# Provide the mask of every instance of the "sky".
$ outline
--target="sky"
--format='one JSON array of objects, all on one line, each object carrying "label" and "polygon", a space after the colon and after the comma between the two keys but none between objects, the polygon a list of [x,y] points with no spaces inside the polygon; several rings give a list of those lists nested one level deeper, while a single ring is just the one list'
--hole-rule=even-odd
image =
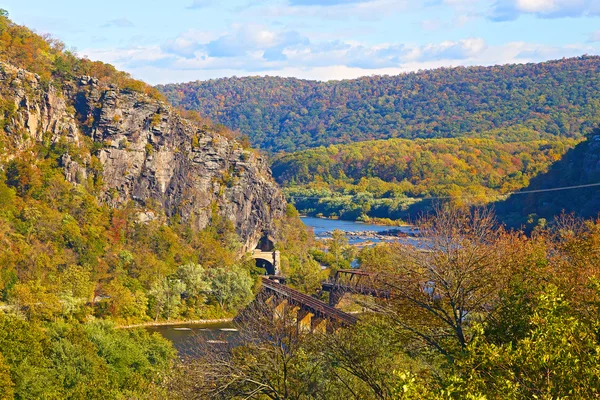
[{"label": "sky", "polygon": [[42,33],[49,33],[63,41],[81,56],[110,63],[151,84],[174,83],[234,76],[270,75],[322,80],[347,79],[376,74],[392,74],[441,67],[536,62],[565,57],[600,54],[600,0],[126,0],[106,0],[91,2],[76,0],[4,0],[0,6],[8,11],[12,20]]}]

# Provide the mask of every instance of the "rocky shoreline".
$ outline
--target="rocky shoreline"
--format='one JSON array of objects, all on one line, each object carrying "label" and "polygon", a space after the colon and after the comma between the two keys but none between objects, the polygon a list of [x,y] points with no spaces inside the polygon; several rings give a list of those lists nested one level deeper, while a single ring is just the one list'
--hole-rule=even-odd
[{"label": "rocky shoreline", "polygon": [[[392,228],[384,231],[344,231],[344,233],[349,239],[368,240],[394,241],[399,238],[418,237],[418,231],[410,227],[408,233],[406,228]],[[320,239],[328,239],[332,237],[333,231],[326,231],[319,234],[317,238]]]},{"label": "rocky shoreline", "polygon": [[234,318],[223,318],[219,319],[195,320],[183,320],[161,321],[151,321],[142,323],[126,325],[117,325],[116,328],[119,329],[129,329],[138,328],[155,327],[164,326],[187,325],[207,325],[221,323],[225,323],[232,322]]}]

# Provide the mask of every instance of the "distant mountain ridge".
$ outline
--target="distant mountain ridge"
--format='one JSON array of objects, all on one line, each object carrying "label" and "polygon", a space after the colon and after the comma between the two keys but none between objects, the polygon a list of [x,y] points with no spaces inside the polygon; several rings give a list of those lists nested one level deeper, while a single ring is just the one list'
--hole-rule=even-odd
[{"label": "distant mountain ridge", "polygon": [[579,137],[590,132],[600,121],[600,56],[583,56],[534,64],[505,65],[501,66],[444,68],[392,76],[374,76],[342,81],[320,82],[291,78],[261,77],[231,78],[156,86],[176,106],[197,111],[215,121],[249,136],[252,144],[270,152],[284,151],[289,152],[324,145],[388,138],[431,138],[472,136],[495,130],[497,136],[504,136],[507,130],[522,129],[533,130],[543,135]]}]

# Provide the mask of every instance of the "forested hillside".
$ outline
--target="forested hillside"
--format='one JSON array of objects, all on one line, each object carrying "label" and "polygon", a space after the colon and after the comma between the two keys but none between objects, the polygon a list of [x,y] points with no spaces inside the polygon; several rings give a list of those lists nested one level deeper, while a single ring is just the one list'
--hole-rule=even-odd
[{"label": "forested hillside", "polygon": [[543,139],[530,132],[518,132],[523,141],[500,140],[493,138],[415,139],[392,139],[316,148],[276,157],[272,166],[273,174],[300,211],[310,214],[349,219],[387,218],[404,219],[431,205],[431,198],[451,198],[455,204],[484,204],[496,200],[503,195],[528,185],[531,179],[541,172],[545,172],[551,164],[559,160],[566,151],[575,145],[576,139],[559,139],[551,136]]},{"label": "forested hillside", "polygon": [[[480,204],[527,185],[536,188],[594,183],[600,178],[600,141],[595,137],[578,145],[582,133],[596,121],[594,111],[594,57],[548,64],[581,65],[581,76],[564,73],[558,93],[575,92],[577,101],[536,113],[522,125],[510,125],[471,109],[472,124],[503,125],[497,129],[476,130],[461,138],[389,139],[320,147],[277,156],[272,166],[291,197],[314,193],[321,207],[321,193],[331,193],[331,214],[366,216],[380,204],[417,204],[418,199],[437,197],[453,199],[415,222],[423,247],[400,241],[355,248],[340,230],[318,244],[271,178],[265,158],[201,117],[191,122],[163,101],[154,89],[107,64],[76,58],[62,43],[15,25],[0,8],[0,400],[49,399],[351,399],[372,400],[471,399],[590,399],[599,397],[600,222],[564,218],[556,225],[542,226],[531,236],[501,227],[489,210],[452,206],[466,197]],[[235,324],[236,336],[196,336],[184,358],[178,358],[173,345],[160,335],[127,324],[232,316],[254,296],[265,273],[246,252],[264,239],[280,250],[281,282],[313,295],[314,314],[301,309],[295,299],[262,292]],[[591,216],[599,201],[597,193],[583,191],[530,199],[508,206],[538,213],[557,210],[569,201],[582,215]],[[326,320],[323,284],[329,273],[331,285],[346,295],[341,304],[362,311],[351,327]],[[359,263],[358,279],[337,280],[339,270]],[[522,103],[545,104],[550,100],[520,90]],[[419,116],[414,123],[425,129],[431,121]],[[565,112],[561,127],[551,118]],[[510,102],[514,115],[527,111]],[[344,209],[347,196],[355,210]]]},{"label": "forested hillside", "polygon": [[253,144],[271,152],[284,151],[288,152],[325,145],[388,138],[437,138],[467,136],[496,129],[499,136],[504,135],[507,128],[525,129],[563,137],[578,137],[588,132],[600,122],[600,56],[585,56],[535,64],[495,66],[491,67],[445,68],[393,76],[374,76],[351,80],[324,82],[309,81],[290,78],[264,77],[232,78],[159,86],[159,90],[174,104],[187,109],[196,110],[214,120],[249,136]]},{"label": "forested hillside", "polygon": [[[145,331],[115,329],[115,325],[177,319],[211,318],[232,315],[252,297],[252,289],[260,271],[252,260],[244,258],[244,246],[253,246],[271,223],[271,235],[286,229],[275,230],[273,214],[281,227],[300,220],[285,218],[285,203],[264,162],[253,151],[230,139],[227,132],[189,122],[162,100],[156,90],[107,64],[82,59],[65,50],[64,43],[42,36],[12,22],[0,8],[0,399],[125,398],[166,398],[161,386],[175,360],[175,352],[169,341]],[[282,260],[282,268],[301,285],[303,275],[288,267],[300,257],[308,261],[301,265],[316,267],[298,241],[296,254],[291,249]]]},{"label": "forested hillside", "polygon": [[[58,315],[83,318],[90,314],[122,323],[182,316],[193,318],[231,312],[249,296],[253,281],[250,275],[252,264],[245,265],[241,257],[246,240],[256,241],[270,215],[254,207],[251,202],[265,190],[274,198],[256,200],[268,203],[271,211],[283,216],[285,205],[266,168],[256,160],[254,154],[208,128],[199,128],[181,118],[163,102],[146,95],[158,95],[152,88],[101,62],[93,63],[64,51],[64,46],[55,40],[43,38],[11,22],[5,15],[0,17],[0,195],[0,300],[33,319],[53,319]],[[219,300],[209,293],[211,284],[223,279],[240,284],[234,296]],[[193,171],[207,181],[193,180],[177,170]],[[177,189],[181,185],[202,198],[203,203]],[[257,222],[238,210],[238,203],[247,212],[262,220]],[[185,291],[200,291],[186,294],[187,307],[177,297]],[[204,290],[186,283],[193,279],[197,286],[202,279]],[[167,298],[175,290],[177,301]],[[236,198],[245,195],[245,204]],[[76,78],[80,72],[91,75]]]},{"label": "forested hillside", "polygon": [[517,228],[524,226],[530,228],[552,222],[555,217],[563,213],[572,214],[578,217],[594,219],[599,217],[600,209],[600,144],[600,132],[596,131],[588,139],[566,153],[562,159],[552,165],[548,171],[533,178],[528,186],[521,192],[512,196],[508,200],[497,202],[494,206],[501,219],[509,225]]}]

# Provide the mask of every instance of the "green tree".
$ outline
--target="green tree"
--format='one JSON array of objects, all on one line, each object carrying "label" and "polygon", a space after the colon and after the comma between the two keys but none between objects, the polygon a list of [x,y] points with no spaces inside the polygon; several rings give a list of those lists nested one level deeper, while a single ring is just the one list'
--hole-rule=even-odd
[{"label": "green tree", "polygon": [[211,285],[210,290],[211,295],[223,310],[230,311],[247,303],[250,299],[252,295],[253,280],[248,272],[239,268],[232,269],[218,268],[213,268],[209,273]]},{"label": "green tree", "polygon": [[179,308],[182,302],[182,294],[186,291],[186,286],[181,280],[174,277],[168,277],[155,282],[148,293],[153,301],[154,315],[156,321],[161,315],[168,319],[179,316]]},{"label": "green tree", "polygon": [[556,287],[550,286],[538,299],[539,303],[529,321],[531,329],[524,338],[515,343],[498,345],[487,342],[482,334],[469,346],[466,357],[458,360],[456,366],[459,373],[449,380],[450,390],[457,399],[465,393],[478,393],[492,398],[515,399],[525,399],[592,398],[597,395],[597,389],[600,385],[600,369],[597,361],[600,356],[600,347],[596,334],[597,327],[575,316],[571,307],[557,291]]},{"label": "green tree", "polygon": [[14,384],[11,377],[10,371],[10,367],[5,363],[4,358],[0,352],[0,400],[12,400],[14,397]]},{"label": "green tree", "polygon": [[331,239],[326,240],[327,251],[328,249],[326,259],[333,272],[339,269],[348,269],[355,257],[355,251],[349,244],[349,240],[344,232],[336,229],[332,232]]},{"label": "green tree", "polygon": [[177,271],[177,276],[185,286],[185,293],[188,297],[193,298],[197,297],[206,292],[210,289],[210,283],[207,277],[207,274],[204,268],[200,265],[192,263],[188,263],[179,267]]}]

